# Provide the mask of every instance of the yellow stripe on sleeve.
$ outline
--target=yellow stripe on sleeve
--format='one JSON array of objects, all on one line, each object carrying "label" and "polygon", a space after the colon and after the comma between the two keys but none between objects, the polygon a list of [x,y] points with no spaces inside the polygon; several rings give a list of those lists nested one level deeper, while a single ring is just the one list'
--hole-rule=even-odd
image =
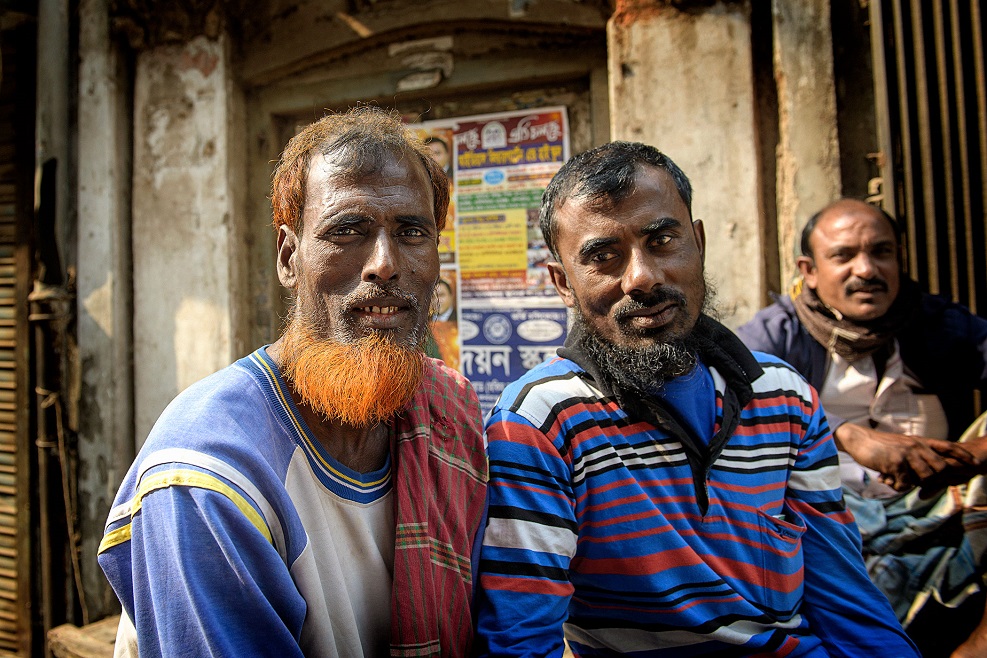
[{"label": "yellow stripe on sleeve", "polygon": [[131,525],[129,523],[104,535],[100,543],[98,550],[100,554],[109,549],[117,545],[125,542],[131,540]]},{"label": "yellow stripe on sleeve", "polygon": [[[131,519],[140,511],[143,497],[152,491],[173,486],[181,486],[192,487],[214,491],[228,498],[258,530],[273,545],[272,535],[264,519],[244,497],[231,487],[212,475],[191,469],[177,469],[155,473],[142,479],[131,510]],[[131,525],[127,524],[106,534],[100,544],[99,553],[131,539]]]}]

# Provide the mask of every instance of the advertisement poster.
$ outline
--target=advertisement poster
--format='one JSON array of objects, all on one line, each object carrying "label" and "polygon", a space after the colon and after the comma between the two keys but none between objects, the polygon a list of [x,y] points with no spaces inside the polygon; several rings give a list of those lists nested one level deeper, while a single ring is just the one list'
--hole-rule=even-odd
[{"label": "advertisement poster", "polygon": [[432,318],[433,349],[450,365],[458,369],[473,383],[485,413],[490,409],[505,386],[555,353],[566,337],[566,310],[550,282],[546,264],[551,257],[539,231],[538,214],[542,192],[569,155],[569,135],[565,107],[553,107],[428,122],[415,125],[437,161],[451,173],[452,202],[440,245],[441,279],[437,287]]}]

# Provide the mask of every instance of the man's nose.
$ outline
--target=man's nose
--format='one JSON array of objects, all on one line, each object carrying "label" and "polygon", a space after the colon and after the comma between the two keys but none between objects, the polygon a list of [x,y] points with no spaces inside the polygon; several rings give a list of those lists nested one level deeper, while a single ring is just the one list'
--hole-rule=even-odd
[{"label": "man's nose", "polygon": [[862,279],[869,279],[874,277],[878,273],[874,263],[870,255],[864,252],[859,252],[853,261],[852,268],[852,273],[856,276]]},{"label": "man's nose", "polygon": [[385,232],[380,232],[375,238],[366,262],[364,266],[362,280],[367,281],[384,281],[395,280],[399,277],[400,271],[398,251],[392,237]]},{"label": "man's nose", "polygon": [[623,293],[628,296],[641,293],[648,294],[658,285],[663,283],[663,277],[655,259],[642,250],[636,249],[630,253],[628,262],[624,270],[621,283]]}]

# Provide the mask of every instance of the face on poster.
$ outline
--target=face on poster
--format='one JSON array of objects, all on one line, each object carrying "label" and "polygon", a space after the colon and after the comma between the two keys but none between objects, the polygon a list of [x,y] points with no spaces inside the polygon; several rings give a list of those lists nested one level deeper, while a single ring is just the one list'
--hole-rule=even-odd
[{"label": "face on poster", "polygon": [[433,122],[418,124],[415,128],[420,138],[424,141],[431,156],[443,169],[448,177],[450,189],[450,202],[445,223],[439,238],[439,256],[441,264],[455,264],[457,248],[456,241],[455,179],[452,147],[453,141],[453,135],[451,126]]},{"label": "face on poster", "polygon": [[[551,178],[569,156],[569,132],[565,107],[552,107],[426,122],[416,126],[437,162],[446,167],[446,145],[450,145],[448,163],[453,201],[440,245],[443,273],[455,295],[457,314],[453,337],[448,319],[433,315],[433,334],[443,359],[470,379],[478,393],[484,412],[490,408],[504,387],[532,367],[553,356],[566,339],[566,310],[551,284],[546,265],[551,256],[542,238],[538,218],[541,196]],[[436,298],[447,292],[437,290]]]},{"label": "face on poster", "polygon": [[432,335],[439,358],[452,368],[459,370],[461,365],[458,310],[458,281],[457,270],[453,267],[444,267],[440,271],[440,276],[434,292],[430,326]]}]

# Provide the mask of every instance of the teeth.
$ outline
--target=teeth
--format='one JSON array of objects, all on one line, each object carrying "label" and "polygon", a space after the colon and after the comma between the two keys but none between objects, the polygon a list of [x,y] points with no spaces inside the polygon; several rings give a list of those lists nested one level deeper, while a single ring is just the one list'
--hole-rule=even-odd
[{"label": "teeth", "polygon": [[389,314],[397,312],[397,307],[391,306],[386,307],[372,306],[370,308],[370,312],[380,314]]}]

